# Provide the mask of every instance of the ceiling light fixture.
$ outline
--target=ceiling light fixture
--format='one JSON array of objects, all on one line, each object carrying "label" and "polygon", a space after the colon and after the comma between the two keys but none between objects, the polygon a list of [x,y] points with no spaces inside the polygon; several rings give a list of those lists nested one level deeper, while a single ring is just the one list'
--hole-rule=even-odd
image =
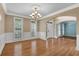
[{"label": "ceiling light fixture", "polygon": [[36,21],[43,16],[39,13],[40,7],[41,6],[35,5],[37,6],[33,6],[32,10],[33,10],[32,14],[30,15],[32,19]]}]

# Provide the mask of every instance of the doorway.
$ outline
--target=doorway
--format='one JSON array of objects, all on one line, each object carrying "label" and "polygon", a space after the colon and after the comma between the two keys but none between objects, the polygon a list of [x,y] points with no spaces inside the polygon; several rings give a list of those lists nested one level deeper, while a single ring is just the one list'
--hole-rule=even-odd
[{"label": "doorway", "polygon": [[76,37],[76,21],[64,21],[66,22],[61,22],[60,25],[60,30],[61,36],[67,36],[72,37]]},{"label": "doorway", "polygon": [[56,18],[58,19],[57,22],[57,37],[64,37],[62,36],[66,37],[64,36],[69,37],[76,37],[77,33],[76,35],[76,19],[77,21],[76,17],[70,16],[63,16]]},{"label": "doorway", "polygon": [[46,38],[52,38],[53,36],[53,23],[51,22],[47,22],[46,27]]}]

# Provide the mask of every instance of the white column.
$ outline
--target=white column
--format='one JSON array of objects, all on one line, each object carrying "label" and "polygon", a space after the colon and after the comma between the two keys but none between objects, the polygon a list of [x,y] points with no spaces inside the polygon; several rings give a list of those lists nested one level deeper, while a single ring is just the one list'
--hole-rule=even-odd
[{"label": "white column", "polygon": [[64,34],[64,23],[62,27],[63,27],[63,31],[62,29],[63,32],[63,36]]},{"label": "white column", "polygon": [[59,24],[57,25],[58,29],[57,27],[58,33],[58,37],[61,36],[61,24]]}]

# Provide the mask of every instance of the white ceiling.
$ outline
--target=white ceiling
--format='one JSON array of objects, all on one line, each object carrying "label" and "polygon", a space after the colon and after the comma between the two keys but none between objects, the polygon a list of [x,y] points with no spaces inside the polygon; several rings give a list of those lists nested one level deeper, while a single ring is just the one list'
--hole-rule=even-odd
[{"label": "white ceiling", "polygon": [[6,4],[7,12],[10,13],[11,13],[24,16],[29,16],[32,12],[32,7],[35,5],[39,5],[40,7],[40,11],[39,11],[42,16],[45,16],[52,13],[60,10],[69,6],[73,5],[75,3],[6,3],[5,6]]}]

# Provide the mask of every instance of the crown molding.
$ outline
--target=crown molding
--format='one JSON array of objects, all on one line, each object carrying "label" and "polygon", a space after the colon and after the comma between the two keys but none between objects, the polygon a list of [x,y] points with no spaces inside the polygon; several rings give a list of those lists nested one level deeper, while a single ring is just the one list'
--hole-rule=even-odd
[{"label": "crown molding", "polygon": [[11,13],[7,12],[6,4],[5,3],[1,3],[2,6],[6,15],[16,16],[24,18],[29,18],[29,17],[21,15],[15,14],[16,13]]},{"label": "crown molding", "polygon": [[60,16],[62,17],[57,17],[58,21],[57,19],[56,23],[60,23],[66,21],[77,21],[77,18],[73,16]]},{"label": "crown molding", "polygon": [[[39,19],[41,20],[47,18],[51,16],[53,16],[60,13],[73,9],[79,7],[79,4],[76,4],[72,5],[63,9],[60,10],[50,14]],[[12,13],[8,13],[7,10],[5,3],[2,3],[2,6],[4,10],[6,15],[19,16],[17,17],[29,18],[30,20],[30,18],[25,16]]]},{"label": "crown molding", "polygon": [[69,10],[74,9],[78,7],[79,7],[79,3],[77,4],[75,4],[65,8],[55,12],[48,15],[41,18],[40,19],[40,20],[53,16],[61,13]]},{"label": "crown molding", "polygon": [[29,18],[30,17],[20,15],[13,13],[6,13],[6,15],[9,15],[19,17],[25,18]]},{"label": "crown molding", "polygon": [[6,13],[6,15],[14,16],[24,18],[29,18],[30,20],[30,18],[26,16],[20,15],[13,13],[8,13],[10,12]]}]

